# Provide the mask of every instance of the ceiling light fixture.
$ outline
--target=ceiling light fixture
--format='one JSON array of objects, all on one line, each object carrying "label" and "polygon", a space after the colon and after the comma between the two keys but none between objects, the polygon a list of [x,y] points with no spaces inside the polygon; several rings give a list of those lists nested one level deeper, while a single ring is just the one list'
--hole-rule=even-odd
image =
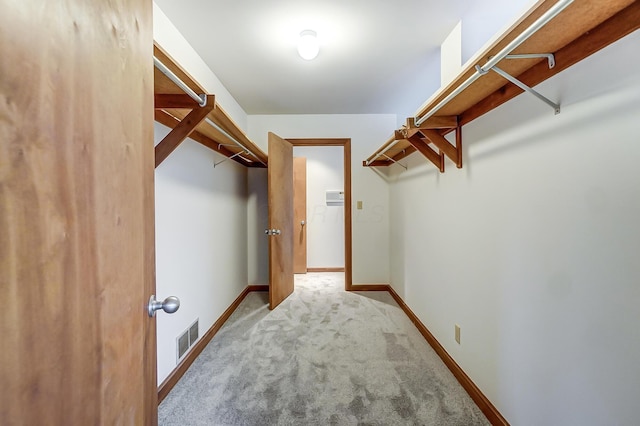
[{"label": "ceiling light fixture", "polygon": [[305,30],[300,33],[300,38],[298,44],[298,52],[301,57],[306,60],[312,60],[318,55],[319,51],[319,46],[317,38],[317,33],[312,30]]}]

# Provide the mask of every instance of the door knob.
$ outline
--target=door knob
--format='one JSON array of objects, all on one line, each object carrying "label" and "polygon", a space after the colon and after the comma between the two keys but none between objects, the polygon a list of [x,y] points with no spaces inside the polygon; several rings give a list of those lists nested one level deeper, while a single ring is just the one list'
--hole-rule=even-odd
[{"label": "door knob", "polygon": [[157,310],[161,309],[165,312],[170,314],[175,312],[179,309],[180,305],[180,301],[177,297],[173,296],[168,297],[162,301],[157,301],[154,294],[149,298],[148,309],[148,313],[150,317],[154,317]]},{"label": "door knob", "polygon": [[303,219],[301,222],[301,226],[304,226],[305,225],[305,221]]}]

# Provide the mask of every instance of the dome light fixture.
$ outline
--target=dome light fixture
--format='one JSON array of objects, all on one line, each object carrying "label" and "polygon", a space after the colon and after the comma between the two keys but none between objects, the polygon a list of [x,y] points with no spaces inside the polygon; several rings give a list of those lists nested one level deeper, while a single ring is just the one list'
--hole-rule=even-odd
[{"label": "dome light fixture", "polygon": [[312,30],[305,30],[300,33],[300,37],[298,43],[298,52],[301,57],[306,60],[312,60],[318,55],[319,51],[319,46],[317,38],[317,33]]}]

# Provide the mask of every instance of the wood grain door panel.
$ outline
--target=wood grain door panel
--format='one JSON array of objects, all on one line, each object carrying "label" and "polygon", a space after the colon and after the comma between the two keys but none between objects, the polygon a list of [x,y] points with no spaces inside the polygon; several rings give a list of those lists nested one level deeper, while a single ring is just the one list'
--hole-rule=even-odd
[{"label": "wood grain door panel", "polygon": [[0,228],[0,286],[5,302],[0,314],[0,333],[3,342],[0,354],[0,418],[3,425],[24,425],[65,424],[72,425],[157,424],[155,345],[155,323],[145,314],[144,306],[155,285],[154,244],[152,2],[145,0],[114,2],[68,0],[64,2],[5,2],[0,8]]},{"label": "wood grain door panel", "polygon": [[293,146],[288,142],[272,133],[268,134],[268,201],[269,229],[275,229],[280,231],[279,235],[266,236],[269,240],[269,274],[270,278],[269,291],[270,309],[274,309],[294,291],[293,273],[293,240],[294,236],[293,217]]}]

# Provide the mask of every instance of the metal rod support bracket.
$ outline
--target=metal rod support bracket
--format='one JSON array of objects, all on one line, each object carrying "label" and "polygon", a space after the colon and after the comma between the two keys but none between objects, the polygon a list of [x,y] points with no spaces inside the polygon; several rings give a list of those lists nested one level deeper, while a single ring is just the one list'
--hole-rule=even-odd
[{"label": "metal rod support bracket", "polygon": [[481,67],[478,65],[476,65],[475,68],[477,73],[481,76],[486,74],[489,73],[489,70],[485,70]]},{"label": "metal rod support bracket", "polygon": [[551,69],[555,67],[555,58],[554,54],[550,53],[544,53],[542,54],[512,54],[505,56],[505,59],[520,59],[543,58],[547,58],[549,68]]},{"label": "metal rod support bracket", "polygon": [[214,164],[214,168],[219,165],[228,160],[230,160],[236,157],[240,156],[244,154],[250,154],[250,152],[248,151],[242,151],[238,152],[229,157],[225,157],[223,160],[216,163],[215,161]]},{"label": "metal rod support bracket", "polygon": [[492,70],[504,78],[517,86],[523,90],[533,95],[553,108],[556,115],[560,113],[560,105],[550,100],[535,90],[496,66],[495,65],[490,69]]},{"label": "metal rod support bracket", "polygon": [[[218,130],[230,139],[236,145],[242,149],[248,154],[252,156],[265,166],[267,165],[254,153],[248,149],[233,136],[220,126],[208,118],[206,118],[205,121],[216,129]],[[228,145],[222,144],[220,144],[226,146]]]},{"label": "metal rod support bracket", "polygon": [[385,154],[381,155],[383,156],[394,163],[402,167],[406,170],[408,170],[408,167],[404,165],[390,157]]}]

